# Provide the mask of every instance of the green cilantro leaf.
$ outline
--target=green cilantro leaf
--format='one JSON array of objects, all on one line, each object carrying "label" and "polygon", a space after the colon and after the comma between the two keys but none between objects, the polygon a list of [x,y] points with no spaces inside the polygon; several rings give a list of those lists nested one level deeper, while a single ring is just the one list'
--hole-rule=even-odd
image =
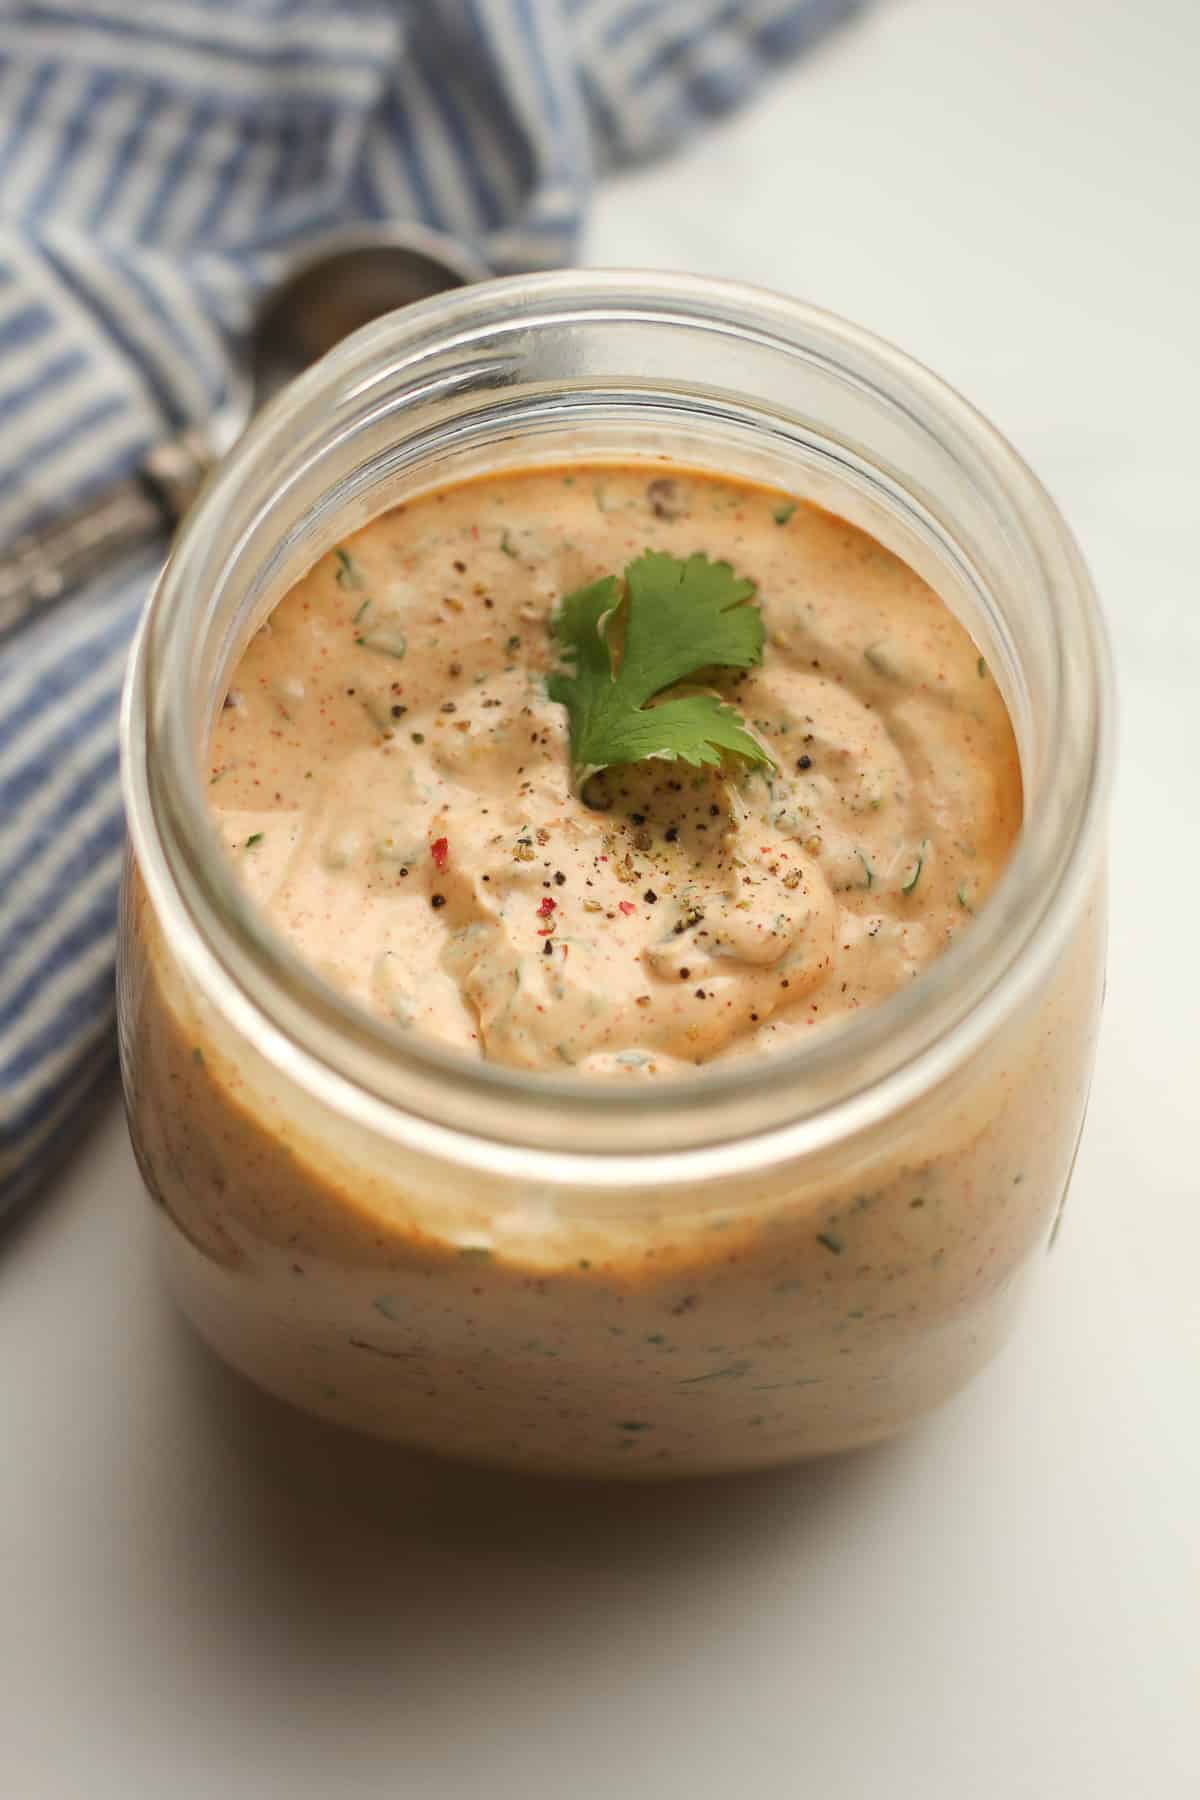
[{"label": "green cilantro leaf", "polygon": [[752,581],[735,577],[729,565],[696,553],[683,561],[664,552],[648,551],[627,566],[623,578],[606,577],[563,598],[554,626],[571,668],[548,679],[548,696],[569,709],[572,760],[578,785],[607,766],[650,758],[679,759],[695,766],[719,764],[722,751],[740,755],[752,764],[771,765],[770,755],[745,728],[738,711],[710,693],[687,693],[647,705],[667,689],[712,667],[747,668],[762,661],[763,623]]}]

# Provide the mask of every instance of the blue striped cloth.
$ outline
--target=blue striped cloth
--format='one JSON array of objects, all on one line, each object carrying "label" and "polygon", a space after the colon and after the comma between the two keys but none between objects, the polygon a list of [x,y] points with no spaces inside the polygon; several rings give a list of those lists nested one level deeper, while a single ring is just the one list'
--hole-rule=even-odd
[{"label": "blue striped cloth", "polygon": [[[157,0],[3,0],[0,24],[0,546],[131,469],[167,432],[206,420],[226,394],[230,343],[283,257],[311,235],[353,219],[418,218],[475,243],[499,271],[550,265],[570,258],[595,176],[664,151],[750,94],[765,75],[862,3],[858,0]],[[33,1190],[79,1133],[79,1121],[110,1075],[113,1061],[113,944],[122,831],[117,775],[116,714],[126,648],[154,567],[149,561],[94,586],[0,645],[0,1215]]]}]

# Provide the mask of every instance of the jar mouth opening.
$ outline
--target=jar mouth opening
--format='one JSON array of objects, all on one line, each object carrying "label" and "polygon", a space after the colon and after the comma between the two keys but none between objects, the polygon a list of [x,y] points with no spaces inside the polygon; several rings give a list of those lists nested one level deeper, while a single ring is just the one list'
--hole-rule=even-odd
[{"label": "jar mouth opening", "polygon": [[[251,1033],[302,1087],[316,1085],[375,1129],[485,1168],[503,1165],[534,1179],[571,1161],[585,1177],[619,1163],[652,1181],[695,1151],[704,1174],[717,1172],[721,1151],[754,1141],[762,1158],[826,1147],[885,1121],[971,1052],[1049,973],[1076,916],[1098,852],[1111,759],[1112,678],[1103,626],[1082,558],[1053,503],[1013,449],[971,406],[921,365],[864,331],[807,304],[734,283],[676,275],[575,271],[486,282],[406,308],[355,333],[270,405],[219,467],[186,520],[157,586],[130,667],[121,727],[124,777],[132,846],[172,952],[241,1030]],[[1020,540],[1047,636],[1052,709],[1040,761],[1053,775],[1053,806],[1035,785],[1015,850],[990,899],[960,938],[901,993],[824,1029],[798,1048],[713,1063],[662,1082],[629,1084],[473,1061],[367,1013],[300,959],[242,894],[209,820],[200,770],[208,723],[196,676],[198,644],[228,659],[233,637],[218,605],[222,592],[273,539],[288,546],[287,509],[300,518],[316,453],[364,420],[475,384],[500,387],[540,341],[603,333],[631,321],[643,332],[699,334],[714,361],[723,347],[835,374],[843,385],[871,394],[898,430],[923,432],[995,502],[998,529]],[[910,486],[894,450],[876,463],[914,516],[930,512],[930,495]],[[526,399],[526,412],[566,389],[552,380]],[[746,393],[747,412],[768,420],[775,408]],[[635,374],[621,392],[661,390]],[[946,555],[955,553],[954,531],[942,532]]]}]

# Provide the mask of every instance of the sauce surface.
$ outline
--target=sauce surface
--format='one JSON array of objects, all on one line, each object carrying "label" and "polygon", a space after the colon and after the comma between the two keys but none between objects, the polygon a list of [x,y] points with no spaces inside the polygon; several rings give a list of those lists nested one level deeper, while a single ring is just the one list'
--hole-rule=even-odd
[{"label": "sauce surface", "polygon": [[[638,1080],[677,1073],[716,1057],[770,1051],[898,990],[944,949],[994,887],[1021,824],[1022,796],[1016,745],[1003,700],[973,642],[929,587],[896,557],[849,524],[774,491],[688,470],[578,465],[495,475],[432,492],[377,519],[325,558],[287,595],[246,649],[212,739],[210,778],[213,815],[247,888],[297,950],[332,982],[378,1013],[462,1051],[515,1066]],[[775,770],[705,769],[659,760],[613,768],[572,792],[566,709],[546,697],[545,677],[560,661],[550,622],[563,595],[622,568],[646,548],[725,561],[755,582],[767,632],[762,666],[715,682],[774,758]]]}]

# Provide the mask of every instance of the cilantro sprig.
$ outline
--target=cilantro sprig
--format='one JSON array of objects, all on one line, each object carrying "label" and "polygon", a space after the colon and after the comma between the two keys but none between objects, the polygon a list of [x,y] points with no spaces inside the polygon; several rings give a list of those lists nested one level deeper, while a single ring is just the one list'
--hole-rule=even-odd
[{"label": "cilantro sprig", "polygon": [[748,730],[736,709],[708,692],[686,692],[659,700],[666,691],[712,668],[748,668],[761,662],[764,631],[753,582],[734,576],[731,567],[697,552],[685,560],[650,550],[627,565],[623,577],[608,576],[563,598],[554,626],[569,668],[550,677],[546,692],[568,710],[573,771],[578,787],[607,766],[653,758],[684,761],[694,766],[717,765],[725,753],[740,756],[749,764],[774,766],[766,750]]}]

